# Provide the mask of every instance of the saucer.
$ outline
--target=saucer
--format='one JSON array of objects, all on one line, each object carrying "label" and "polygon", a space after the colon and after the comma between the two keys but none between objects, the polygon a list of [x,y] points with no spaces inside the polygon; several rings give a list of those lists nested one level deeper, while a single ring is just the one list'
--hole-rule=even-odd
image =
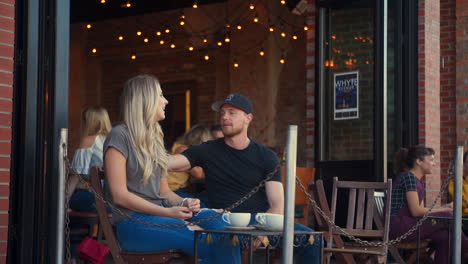
[{"label": "saucer", "polygon": [[229,230],[236,230],[240,231],[251,230],[255,229],[255,226],[238,227],[235,226],[225,226],[225,228],[227,228]]},{"label": "saucer", "polygon": [[282,232],[283,230],[283,228],[277,229],[261,225],[257,224],[258,225],[254,225],[254,227],[260,230],[269,231],[278,232]]}]

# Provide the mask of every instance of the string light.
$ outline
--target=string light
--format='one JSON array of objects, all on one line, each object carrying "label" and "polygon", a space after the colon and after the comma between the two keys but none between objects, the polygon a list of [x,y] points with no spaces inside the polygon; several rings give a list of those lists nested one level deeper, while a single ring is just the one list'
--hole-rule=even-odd
[{"label": "string light", "polygon": [[106,0],[101,0],[102,5],[103,4],[106,3]]},{"label": "string light", "polygon": [[259,21],[258,15],[256,13],[253,19],[253,22],[256,23],[260,22]]},{"label": "string light", "polygon": [[264,56],[265,54],[264,50],[263,49],[262,47],[259,52],[260,57],[261,56]]},{"label": "string light", "polygon": [[166,26],[165,33],[170,33],[170,29],[171,28],[167,27]]},{"label": "string light", "polygon": [[156,34],[157,36],[161,36],[162,32],[161,34],[161,31],[157,31]]},{"label": "string light", "polygon": [[95,48],[93,48],[92,51],[92,53],[97,53],[97,49]]},{"label": "string light", "polygon": [[203,37],[203,43],[207,43],[208,41],[209,40],[205,37]]},{"label": "string light", "polygon": [[92,25],[91,24],[87,24],[86,27],[88,29],[92,28]]},{"label": "string light", "polygon": [[270,32],[274,32],[274,28],[272,24],[270,27],[269,25],[269,30]]},{"label": "string light", "polygon": [[226,35],[224,40],[227,44],[228,43],[231,41],[230,36],[230,32],[228,31],[227,30]]},{"label": "string light", "polygon": [[120,41],[124,39],[124,38],[121,34],[118,38],[119,41],[120,39]]},{"label": "string light", "polygon": [[141,36],[142,34],[142,32],[140,31],[138,31],[136,32],[137,36]]},{"label": "string light", "polygon": [[149,42],[149,39],[148,38],[144,38],[144,42],[147,43]]},{"label": "string light", "polygon": [[308,31],[309,29],[307,25],[308,24],[304,24],[304,28],[303,26],[304,31]]},{"label": "string light", "polygon": [[136,59],[136,55],[131,55],[131,59],[134,60]]},{"label": "string light", "polygon": [[179,24],[182,26],[186,25],[185,24],[185,15],[182,14],[179,20]]},{"label": "string light", "polygon": [[226,28],[230,28],[232,26],[230,24],[226,24],[225,26]]},{"label": "string light", "polygon": [[188,48],[189,51],[193,51],[194,49],[194,48],[191,44]]},{"label": "string light", "polygon": [[170,46],[170,48],[174,49],[176,46],[173,42]]},{"label": "string light", "polygon": [[218,46],[222,46],[224,44],[220,41],[218,41],[217,44]]},{"label": "string light", "polygon": [[159,42],[162,46],[165,42],[164,40],[160,40]]},{"label": "string light", "polygon": [[238,23],[237,28],[238,30],[242,30],[242,26],[239,24]]},{"label": "string light", "polygon": [[287,36],[285,32],[281,32],[281,34],[280,35],[284,38]]},{"label": "string light", "polygon": [[209,55],[205,55],[204,58],[207,62],[210,58]]},{"label": "string light", "polygon": [[191,6],[196,9],[197,7],[198,9],[198,1],[194,1],[193,5]]},{"label": "string light", "polygon": [[278,61],[282,64],[286,63],[285,62],[285,60],[283,56],[282,56],[280,60]]},{"label": "string light", "polygon": [[250,11],[251,10],[254,10],[255,8],[255,7],[252,2],[251,2],[249,6]]},{"label": "string light", "polygon": [[285,0],[281,0],[280,2],[283,6],[284,4],[285,6],[286,2]]},{"label": "string light", "polygon": [[292,39],[297,40],[298,38],[298,36],[294,34],[292,37]]},{"label": "string light", "polygon": [[239,67],[239,63],[235,60],[233,64],[234,67],[237,68]]},{"label": "string light", "polygon": [[126,5],[125,3],[125,7],[130,8],[132,6],[130,1],[127,1]]}]

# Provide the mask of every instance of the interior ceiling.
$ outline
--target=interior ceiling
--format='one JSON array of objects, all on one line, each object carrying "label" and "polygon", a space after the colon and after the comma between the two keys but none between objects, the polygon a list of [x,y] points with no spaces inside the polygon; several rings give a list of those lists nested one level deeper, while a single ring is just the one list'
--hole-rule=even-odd
[{"label": "interior ceiling", "polygon": [[[101,0],[71,0],[71,23],[88,22],[93,22],[103,20],[132,16],[141,15],[145,13],[151,13],[164,11],[183,8],[192,7],[194,0],[129,0],[131,1],[123,0],[106,0],[106,3],[101,3]],[[199,0],[197,5],[202,5],[224,2],[227,0]],[[132,6],[130,8],[122,7],[128,2],[130,2]]]}]

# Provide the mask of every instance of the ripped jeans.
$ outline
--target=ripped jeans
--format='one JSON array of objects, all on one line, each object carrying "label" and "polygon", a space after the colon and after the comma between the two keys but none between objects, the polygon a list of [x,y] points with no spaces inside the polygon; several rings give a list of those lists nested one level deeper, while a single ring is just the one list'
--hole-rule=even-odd
[{"label": "ripped jeans", "polygon": [[[127,251],[138,251],[142,252],[149,251],[162,251],[172,249],[180,249],[189,255],[194,256],[194,231],[188,226],[173,228],[167,228],[151,226],[136,222],[130,219],[126,219],[117,224],[117,236],[122,248]],[[202,264],[213,264],[220,263],[237,264],[241,263],[240,247],[231,245],[224,243],[216,243],[216,237],[213,237],[214,243],[200,243],[198,251],[198,255],[202,260]],[[164,225],[169,224],[183,224],[185,221],[168,217],[156,216],[139,213],[133,213],[132,217],[148,222]],[[219,229],[224,230],[225,223],[219,216],[208,221],[201,223],[200,226],[205,229]],[[197,221],[211,216],[217,213],[214,209],[203,209],[187,221],[192,222]],[[204,242],[206,234],[199,237]]]}]

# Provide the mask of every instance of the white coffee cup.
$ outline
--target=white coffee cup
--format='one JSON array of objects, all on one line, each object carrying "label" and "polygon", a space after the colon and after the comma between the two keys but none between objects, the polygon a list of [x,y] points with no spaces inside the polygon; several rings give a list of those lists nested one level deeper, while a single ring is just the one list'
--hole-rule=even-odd
[{"label": "white coffee cup", "polygon": [[283,226],[284,216],[280,214],[262,213],[258,213],[255,218],[257,222],[259,225],[272,230],[282,230]]},{"label": "white coffee cup", "polygon": [[250,223],[251,215],[250,213],[235,213],[227,212],[229,213],[224,213],[222,216],[223,221],[224,221],[232,226],[239,227],[245,227]]}]

